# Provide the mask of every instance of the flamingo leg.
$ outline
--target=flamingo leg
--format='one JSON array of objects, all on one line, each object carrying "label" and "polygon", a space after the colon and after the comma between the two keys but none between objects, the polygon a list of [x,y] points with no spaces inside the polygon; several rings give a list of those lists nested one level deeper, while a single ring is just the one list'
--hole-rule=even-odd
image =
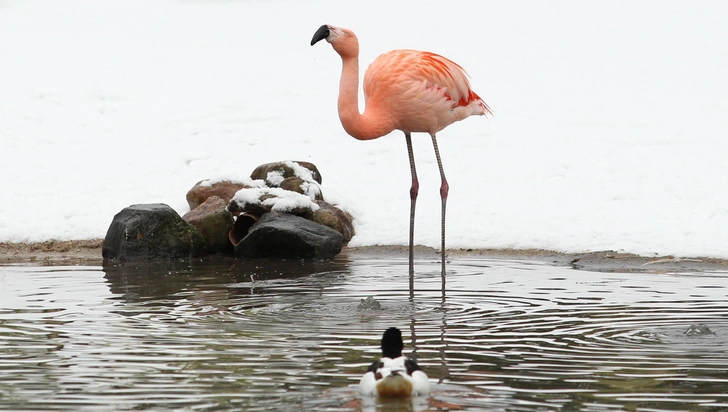
[{"label": "flamingo leg", "polygon": [[407,147],[409,158],[412,180],[410,191],[410,219],[409,242],[409,263],[410,285],[410,293],[413,293],[414,279],[414,230],[415,212],[416,200],[418,195],[419,187],[414,158],[411,137],[411,133],[405,132]]},{"label": "flamingo leg", "polygon": [[432,134],[431,136],[441,178],[441,182],[440,193],[442,205],[441,206],[441,248],[442,270],[442,277],[443,289],[445,282],[446,265],[445,256],[445,240],[446,228],[445,224],[446,212],[446,204],[449,191],[449,185],[446,179],[437,143],[435,134]]}]

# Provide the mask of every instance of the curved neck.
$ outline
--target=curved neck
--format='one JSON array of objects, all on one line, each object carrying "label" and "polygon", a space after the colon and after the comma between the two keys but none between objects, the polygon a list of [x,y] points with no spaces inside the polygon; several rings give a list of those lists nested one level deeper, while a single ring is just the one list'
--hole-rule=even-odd
[{"label": "curved neck", "polygon": [[347,133],[353,137],[360,140],[368,140],[377,138],[385,135],[394,130],[393,126],[389,124],[387,113],[377,113],[376,108],[366,106],[363,114],[360,113],[358,104],[359,76],[359,61],[357,56],[349,57],[342,56],[342,72],[340,82],[340,87],[338,101],[338,109],[339,115],[342,125]]}]

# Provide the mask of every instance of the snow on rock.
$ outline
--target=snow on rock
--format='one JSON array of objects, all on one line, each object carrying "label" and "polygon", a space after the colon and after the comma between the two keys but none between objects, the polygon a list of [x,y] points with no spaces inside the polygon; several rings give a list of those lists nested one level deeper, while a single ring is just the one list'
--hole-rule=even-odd
[{"label": "snow on rock", "polygon": [[254,188],[246,188],[239,190],[230,201],[235,203],[240,210],[245,210],[255,206],[259,206],[268,211],[286,212],[300,214],[304,210],[316,211],[320,208],[309,196],[287,190],[280,188],[260,187]]},{"label": "snow on rock", "polygon": [[257,179],[253,179],[246,177],[241,178],[235,177],[217,177],[219,178],[214,178],[202,180],[199,184],[204,187],[211,187],[219,183],[223,183],[223,182],[252,187],[266,187],[266,182],[262,180]]}]

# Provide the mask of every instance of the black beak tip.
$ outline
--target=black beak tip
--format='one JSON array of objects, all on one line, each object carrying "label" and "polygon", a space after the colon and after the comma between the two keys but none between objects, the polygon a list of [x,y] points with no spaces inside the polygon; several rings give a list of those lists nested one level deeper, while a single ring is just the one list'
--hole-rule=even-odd
[{"label": "black beak tip", "polygon": [[310,44],[312,46],[318,42],[322,40],[327,38],[330,34],[329,26],[327,25],[322,25],[314,34]]}]

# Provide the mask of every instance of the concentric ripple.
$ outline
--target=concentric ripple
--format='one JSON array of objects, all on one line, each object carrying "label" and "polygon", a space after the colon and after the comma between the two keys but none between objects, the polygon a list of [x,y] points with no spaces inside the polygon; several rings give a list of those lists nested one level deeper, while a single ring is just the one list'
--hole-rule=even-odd
[{"label": "concentric ripple", "polygon": [[[594,273],[534,263],[477,259],[452,261],[448,267],[447,290],[442,290],[438,262],[418,262],[414,290],[410,298],[406,261],[392,259],[323,262],[219,261],[90,267],[0,267],[0,409],[31,410],[427,410],[596,410],[719,410],[728,407],[728,273]],[[353,385],[377,353],[382,330],[391,326],[399,326],[406,337],[406,351],[418,360],[435,385],[429,399],[394,403],[359,398]],[[371,296],[381,304],[381,310],[361,308],[361,300]]]}]

